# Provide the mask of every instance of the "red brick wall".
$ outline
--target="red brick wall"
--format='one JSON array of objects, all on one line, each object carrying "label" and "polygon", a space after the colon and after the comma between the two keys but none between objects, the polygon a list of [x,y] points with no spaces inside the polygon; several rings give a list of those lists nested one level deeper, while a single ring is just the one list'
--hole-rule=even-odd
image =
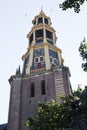
[{"label": "red brick wall", "polygon": [[[11,85],[11,96],[10,101],[9,118],[9,129],[7,130],[27,130],[27,129],[24,124],[26,120],[29,116],[31,117],[35,116],[35,115],[37,111],[38,102],[45,102],[49,101],[53,99],[57,102],[60,102],[59,95],[62,93],[64,93],[66,96],[70,94],[69,87],[70,89],[70,85],[68,72],[68,68],[64,67],[62,68],[58,68],[55,70],[51,70],[47,72],[39,73],[37,74],[39,75],[27,75],[16,77],[18,76],[13,76],[12,79],[13,79]],[[32,82],[35,83],[35,97],[30,98],[30,87]],[[44,80],[45,80],[46,94],[47,95],[41,95],[41,81]]]}]

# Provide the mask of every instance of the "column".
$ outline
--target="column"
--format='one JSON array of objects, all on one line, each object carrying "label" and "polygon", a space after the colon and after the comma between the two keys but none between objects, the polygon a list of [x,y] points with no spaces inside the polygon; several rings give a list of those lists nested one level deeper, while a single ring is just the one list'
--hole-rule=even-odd
[{"label": "column", "polygon": [[33,46],[35,43],[35,29],[33,32]]},{"label": "column", "polygon": [[59,61],[59,65],[61,65],[61,54],[58,50],[57,52]]},{"label": "column", "polygon": [[44,33],[44,38],[43,42],[46,43],[47,42],[46,35],[46,29],[45,28],[43,29]]},{"label": "column", "polygon": [[55,42],[55,34],[53,32],[53,44],[57,44]]},{"label": "column", "polygon": [[38,23],[38,18],[36,18],[36,26]]},{"label": "column", "polygon": [[45,58],[46,70],[50,69],[50,63],[49,54],[49,50],[48,45],[44,45],[44,50]]}]

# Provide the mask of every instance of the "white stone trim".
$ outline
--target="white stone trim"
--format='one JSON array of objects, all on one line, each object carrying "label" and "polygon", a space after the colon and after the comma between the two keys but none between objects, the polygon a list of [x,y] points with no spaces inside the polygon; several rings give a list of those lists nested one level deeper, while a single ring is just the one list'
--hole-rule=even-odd
[{"label": "white stone trim", "polygon": [[45,61],[46,66],[46,70],[50,69],[50,64],[49,53],[49,49],[47,45],[45,45],[44,48]]},{"label": "white stone trim", "polygon": [[30,51],[30,56],[28,64],[28,67],[26,69],[26,74],[30,74],[30,67],[32,66],[33,58],[33,48],[31,48]]},{"label": "white stone trim", "polygon": [[59,60],[59,61],[60,66],[62,62],[61,61],[61,56],[60,52],[57,51],[58,56]]}]

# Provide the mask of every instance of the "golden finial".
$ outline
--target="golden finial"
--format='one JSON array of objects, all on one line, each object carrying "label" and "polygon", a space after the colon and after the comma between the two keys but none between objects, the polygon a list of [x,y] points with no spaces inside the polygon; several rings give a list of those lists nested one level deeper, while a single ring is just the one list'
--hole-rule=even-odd
[{"label": "golden finial", "polygon": [[44,14],[43,7],[42,5],[41,8],[40,14]]}]

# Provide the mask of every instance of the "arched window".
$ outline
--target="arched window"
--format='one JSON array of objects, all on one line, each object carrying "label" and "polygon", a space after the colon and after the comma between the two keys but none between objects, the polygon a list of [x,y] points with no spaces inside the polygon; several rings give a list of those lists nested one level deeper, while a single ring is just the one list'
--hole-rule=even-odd
[{"label": "arched window", "polygon": [[41,85],[41,94],[44,95],[46,94],[45,84],[45,80],[42,80]]},{"label": "arched window", "polygon": [[31,83],[30,92],[30,96],[33,97],[35,96],[35,88],[34,83]]}]

